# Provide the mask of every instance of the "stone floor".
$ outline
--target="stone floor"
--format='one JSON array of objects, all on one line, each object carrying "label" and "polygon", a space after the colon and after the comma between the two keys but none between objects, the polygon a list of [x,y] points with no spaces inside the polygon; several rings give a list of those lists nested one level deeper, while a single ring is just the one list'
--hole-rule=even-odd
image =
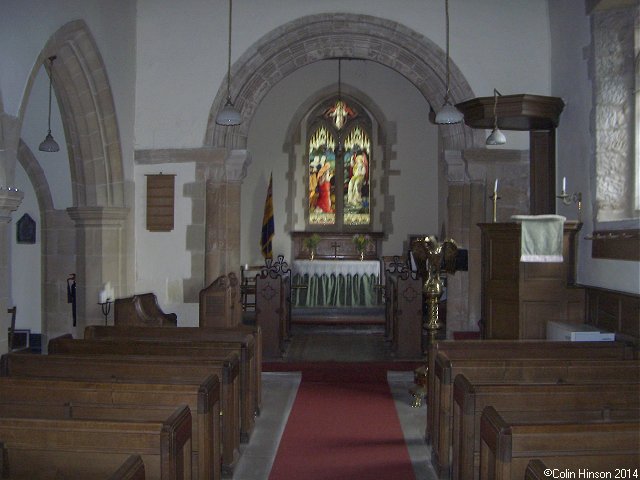
[{"label": "stone floor", "polygon": [[[267,480],[290,411],[294,401],[301,378],[300,374],[295,372],[268,372],[263,374],[263,409],[256,422],[256,426],[250,442],[243,446],[242,455],[234,473],[233,480]],[[384,337],[379,327],[355,326],[344,327],[296,326],[292,332],[292,340],[283,361],[388,361],[392,358],[384,341]],[[430,464],[430,448],[424,443],[424,433],[426,414],[426,405],[416,409],[411,406],[412,398],[408,391],[413,382],[413,372],[391,372],[387,375],[416,476],[416,480],[433,480],[437,478]]]}]

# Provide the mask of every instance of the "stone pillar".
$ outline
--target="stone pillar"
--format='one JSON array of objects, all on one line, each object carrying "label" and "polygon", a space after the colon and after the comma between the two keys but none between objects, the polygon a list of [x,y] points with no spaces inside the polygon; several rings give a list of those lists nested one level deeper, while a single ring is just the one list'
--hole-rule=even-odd
[{"label": "stone pillar", "polygon": [[242,180],[246,177],[247,168],[251,161],[247,150],[232,150],[224,162],[209,165],[206,186],[205,263],[205,286],[209,285],[221,275],[235,272],[239,278],[240,266],[240,227],[241,205],[240,196]]},{"label": "stone pillar", "polygon": [[[66,210],[71,218],[75,222],[77,258],[76,265],[77,324],[74,334],[82,338],[85,325],[104,324],[104,317],[98,304],[99,294],[105,283],[110,282],[117,298],[126,284],[126,263],[122,253],[125,240],[125,221],[128,214],[128,208],[108,207],[73,207]],[[113,311],[110,318],[112,320]]]},{"label": "stone pillar", "polygon": [[10,325],[10,317],[7,312],[8,308],[14,307],[10,304],[11,298],[11,230],[11,215],[19,206],[24,196],[24,193],[13,188],[4,187],[0,187],[0,354],[8,352],[8,339],[7,330]]}]

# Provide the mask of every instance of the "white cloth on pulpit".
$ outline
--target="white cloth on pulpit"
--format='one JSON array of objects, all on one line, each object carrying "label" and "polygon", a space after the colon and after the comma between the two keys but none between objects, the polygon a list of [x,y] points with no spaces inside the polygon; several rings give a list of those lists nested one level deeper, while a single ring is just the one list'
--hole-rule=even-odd
[{"label": "white cloth on pulpit", "polygon": [[521,262],[563,262],[563,236],[565,217],[560,215],[547,214],[549,215],[515,215],[510,218],[515,221],[521,223]]}]

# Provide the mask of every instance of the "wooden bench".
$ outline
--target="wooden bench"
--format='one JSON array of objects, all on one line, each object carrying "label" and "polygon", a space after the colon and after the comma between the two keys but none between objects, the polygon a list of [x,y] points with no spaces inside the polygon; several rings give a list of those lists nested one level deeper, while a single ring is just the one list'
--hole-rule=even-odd
[{"label": "wooden bench", "polygon": [[127,406],[136,405],[139,409],[137,416],[148,415],[160,408],[173,408],[183,404],[188,405],[192,413],[192,432],[193,468],[194,478],[218,480],[221,476],[221,465],[220,386],[218,377],[212,375],[200,382],[174,381],[170,383],[101,382],[76,380],[57,380],[41,378],[0,377],[0,401],[23,405],[57,402],[58,405],[96,405]]},{"label": "wooden bench", "polygon": [[578,469],[594,472],[610,472],[612,479],[616,469],[637,469],[640,464],[640,422],[636,419],[623,422],[604,422],[600,421],[569,423],[509,423],[492,407],[486,407],[481,417],[480,480],[492,480],[523,479],[529,462],[535,458],[543,460],[547,468],[567,469],[576,473]]},{"label": "wooden bench", "polygon": [[[215,342],[238,345],[241,351],[240,360],[241,377],[247,379],[248,385],[241,386],[241,392],[249,392],[245,400],[252,401],[253,414],[250,419],[243,418],[243,432],[247,430],[245,424],[251,428],[253,425],[254,415],[259,415],[262,402],[262,330],[258,327],[241,326],[230,328],[189,327],[170,328],[158,327],[109,327],[93,325],[85,328],[84,339],[128,339],[132,340],[137,339],[183,342]],[[244,376],[241,372],[248,369]]]},{"label": "wooden bench", "polygon": [[108,477],[132,454],[140,454],[144,463],[147,478],[166,480],[191,480],[191,419],[189,407],[180,406],[163,421],[92,420],[0,417],[0,437],[3,443],[2,453],[4,469],[14,478],[37,478],[38,472],[57,471],[61,478],[80,479]]},{"label": "wooden bench", "polygon": [[452,360],[442,352],[437,354],[435,368],[435,383],[433,403],[434,415],[433,414],[432,461],[435,470],[442,476],[447,476],[451,468],[451,454],[453,419],[453,381],[458,374],[464,374],[472,383],[575,383],[582,384],[640,382],[640,364],[637,360],[592,359],[593,355],[586,355],[578,349],[573,352],[574,358],[520,358],[497,360],[480,360],[476,359]]},{"label": "wooden bench", "polygon": [[200,382],[211,375],[217,375],[221,382],[221,414],[223,474],[232,472],[240,454],[240,427],[239,404],[239,360],[237,355],[231,353],[223,360],[152,355],[148,356],[140,355],[33,355],[5,354],[0,359],[0,376],[39,377],[94,380],[103,381],[125,381],[173,383],[188,380]]},{"label": "wooden bench", "polygon": [[492,406],[508,421],[526,422],[544,419],[548,421],[570,421],[607,419],[612,420],[631,417],[640,418],[640,384],[620,383],[616,384],[575,385],[559,384],[519,384],[515,385],[493,384],[473,384],[463,375],[458,375],[454,382],[453,432],[452,476],[454,480],[467,480],[479,477],[480,423],[481,414],[485,407]]},{"label": "wooden bench", "polygon": [[69,334],[49,340],[48,348],[49,354],[94,354],[183,356],[193,358],[202,358],[219,359],[231,354],[237,354],[240,359],[240,389],[239,393],[240,409],[240,441],[248,441],[254,426],[255,404],[255,380],[249,364],[255,359],[246,357],[253,351],[253,336],[248,336],[244,340],[244,344],[251,347],[250,351],[244,348],[237,342],[225,342],[221,341],[211,342],[196,340],[163,340],[134,338],[86,339],[73,339]]},{"label": "wooden bench", "polygon": [[452,359],[466,358],[485,359],[518,358],[556,358],[571,357],[577,349],[581,355],[589,355],[595,358],[632,359],[635,355],[633,346],[624,342],[552,342],[544,340],[524,340],[520,341],[502,340],[466,340],[450,341],[444,340],[428,344],[427,409],[427,421],[425,433],[426,440],[429,444],[432,439],[433,416],[435,412],[433,405],[435,382],[435,360],[438,352],[444,352]]},{"label": "wooden bench", "polygon": [[144,293],[125,298],[114,300],[114,324],[121,326],[127,325],[154,326],[177,326],[177,317],[175,313],[164,313],[159,306],[155,294],[151,293]]}]

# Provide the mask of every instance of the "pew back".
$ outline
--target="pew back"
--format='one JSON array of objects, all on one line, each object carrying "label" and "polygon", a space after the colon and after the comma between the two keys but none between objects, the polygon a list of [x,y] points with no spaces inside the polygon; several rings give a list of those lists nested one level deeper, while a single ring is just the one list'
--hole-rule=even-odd
[{"label": "pew back", "polygon": [[125,298],[115,300],[114,305],[114,324],[122,326],[127,325],[154,326],[177,326],[177,317],[175,313],[164,313],[159,306],[155,294],[151,293],[144,293]]},{"label": "pew back", "polygon": [[594,360],[592,355],[586,355],[578,349],[573,351],[573,358],[518,358],[498,360],[465,359],[461,360],[452,360],[442,352],[437,354],[434,374],[435,380],[433,404],[432,446],[432,461],[437,472],[441,474],[450,471],[453,422],[453,380],[457,374],[464,374],[472,383],[573,383],[584,384],[640,382],[640,363],[635,360],[616,360],[608,359]]},{"label": "pew back", "polygon": [[473,384],[463,375],[458,375],[455,380],[454,387],[452,477],[457,480],[479,478],[480,424],[481,414],[485,407],[492,406],[508,421],[529,422],[549,421],[612,420],[627,418],[640,418],[640,384],[612,384],[580,385],[518,384],[514,385],[494,384]]},{"label": "pew back", "polygon": [[491,480],[522,479],[529,462],[535,458],[543,459],[548,468],[567,469],[577,471],[578,468],[593,472],[609,471],[613,475],[616,469],[637,468],[640,463],[640,423],[637,419],[621,422],[544,423],[529,424],[511,423],[507,421],[492,407],[487,407],[483,412],[481,421],[480,480]]},{"label": "pew back", "polygon": [[[245,348],[238,342],[226,342],[222,341],[210,342],[197,340],[185,341],[176,340],[170,341],[147,339],[74,339],[67,336],[62,336],[50,340],[48,348],[49,354],[101,354],[136,355],[184,356],[192,358],[224,359],[230,354],[237,354],[240,359],[240,387],[241,439],[248,441],[254,425],[254,415],[256,409],[254,387],[256,381],[253,377],[254,371],[249,368],[249,364],[254,359],[247,356],[254,351]],[[253,347],[253,336],[247,336],[243,344]]]},{"label": "pew back", "polygon": [[147,478],[167,480],[191,480],[191,421],[189,407],[177,407],[169,417],[159,422],[142,422],[130,421],[49,419],[0,417],[0,436],[3,440],[3,455],[10,471],[24,477],[44,471],[57,470],[63,478],[78,479],[107,477],[133,453],[139,454],[144,462]]},{"label": "pew back", "polygon": [[216,375],[221,380],[222,430],[222,445],[223,473],[232,472],[239,457],[240,438],[239,391],[238,383],[239,361],[237,354],[230,354],[223,360],[212,360],[208,358],[188,358],[183,356],[105,355],[33,355],[5,354],[0,359],[0,376],[36,377],[117,381],[134,381],[145,382],[154,381],[170,383],[177,381],[194,380],[199,382],[211,375]]},{"label": "pew back", "polygon": [[[174,408],[184,403],[190,408],[192,415],[192,441],[194,478],[219,479],[221,474],[220,384],[217,376],[210,376],[201,382],[181,382],[177,380],[171,383],[94,382],[77,380],[55,380],[40,378],[0,377],[0,400],[5,403],[10,402],[26,409],[30,408],[34,404],[53,403],[70,407],[83,405],[100,406],[127,406],[129,414],[133,414],[132,405],[137,405],[136,418],[146,418],[150,415],[155,415],[158,409]],[[76,408],[76,416],[80,414]],[[101,412],[109,412],[105,408]]]}]

